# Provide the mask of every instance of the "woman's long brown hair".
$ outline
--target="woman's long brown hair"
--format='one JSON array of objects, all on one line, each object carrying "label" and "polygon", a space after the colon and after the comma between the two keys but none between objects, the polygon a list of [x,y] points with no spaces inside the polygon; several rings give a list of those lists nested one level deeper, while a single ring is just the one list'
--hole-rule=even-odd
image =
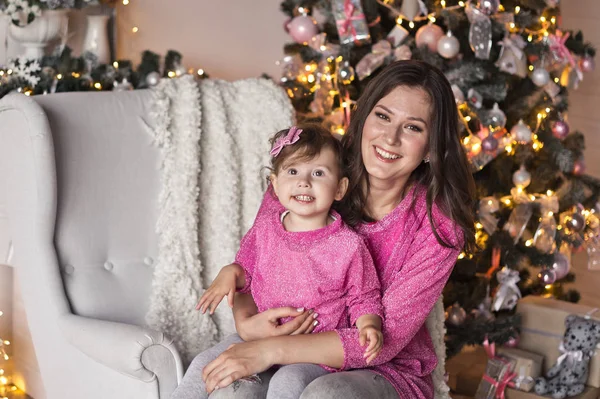
[{"label": "woman's long brown hair", "polygon": [[354,225],[371,218],[366,213],[366,200],[369,190],[368,174],[363,163],[361,148],[362,134],[365,122],[374,107],[379,101],[397,87],[401,86],[421,89],[428,94],[431,106],[429,141],[429,163],[421,163],[411,175],[410,182],[422,185],[428,189],[426,198],[428,219],[438,242],[446,247],[451,246],[440,237],[432,217],[432,207],[434,203],[462,230],[464,236],[465,250],[474,249],[474,213],[475,185],[459,136],[457,110],[451,86],[441,71],[427,63],[413,60],[394,62],[383,70],[370,82],[357,102],[348,130],[342,140],[345,151],[345,163],[350,181],[349,193],[338,207],[347,224]]}]

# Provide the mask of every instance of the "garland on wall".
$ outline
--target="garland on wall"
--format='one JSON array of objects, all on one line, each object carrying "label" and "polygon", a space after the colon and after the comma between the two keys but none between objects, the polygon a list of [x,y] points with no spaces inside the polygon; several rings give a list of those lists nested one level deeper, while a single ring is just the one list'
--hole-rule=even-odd
[{"label": "garland on wall", "polygon": [[75,57],[69,47],[65,47],[60,53],[33,60],[21,57],[10,61],[8,65],[0,68],[0,98],[12,91],[16,91],[29,95],[35,95],[75,91],[106,91],[113,90],[118,91],[148,88],[157,85],[161,77],[172,78],[181,76],[185,74],[193,74],[197,80],[208,78],[208,74],[202,69],[186,69],[182,63],[182,56],[178,51],[169,50],[162,61],[159,55],[148,50],[143,52],[141,62],[136,69],[130,60],[119,60],[109,64],[98,63],[91,54]]}]

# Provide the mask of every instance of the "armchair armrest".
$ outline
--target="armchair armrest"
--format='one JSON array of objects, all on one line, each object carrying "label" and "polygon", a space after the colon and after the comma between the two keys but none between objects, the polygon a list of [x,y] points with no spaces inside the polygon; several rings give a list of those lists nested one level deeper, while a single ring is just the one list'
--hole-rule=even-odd
[{"label": "armchair armrest", "polygon": [[144,382],[150,382],[158,378],[161,398],[168,398],[181,380],[183,375],[183,367],[180,356],[172,341],[162,333],[144,327],[83,317],[71,314],[67,314],[59,318],[59,325],[69,343],[94,360],[114,370]]}]

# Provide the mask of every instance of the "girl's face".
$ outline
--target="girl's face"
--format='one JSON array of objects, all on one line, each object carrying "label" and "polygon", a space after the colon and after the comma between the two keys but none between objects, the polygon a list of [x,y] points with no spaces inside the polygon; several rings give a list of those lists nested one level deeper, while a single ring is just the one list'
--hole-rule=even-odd
[{"label": "girl's face", "polygon": [[428,154],[428,147],[431,124],[431,106],[428,94],[420,88],[415,88],[400,86],[378,101],[368,116],[363,127],[361,146],[362,157],[371,184],[382,184],[387,185],[404,184],[412,173]]},{"label": "girl's face", "polygon": [[336,200],[341,200],[345,194],[348,184],[348,178],[339,178],[338,163],[334,151],[329,148],[325,148],[315,157],[307,161],[294,160],[293,155],[289,162],[284,163],[280,170],[271,177],[274,190],[281,204],[289,211],[299,216],[310,218],[327,217],[332,204]]}]

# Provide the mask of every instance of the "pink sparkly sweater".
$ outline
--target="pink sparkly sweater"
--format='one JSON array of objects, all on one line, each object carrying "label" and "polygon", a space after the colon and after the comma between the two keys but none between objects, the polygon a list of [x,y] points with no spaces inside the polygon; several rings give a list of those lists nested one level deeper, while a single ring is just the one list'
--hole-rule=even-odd
[{"label": "pink sparkly sweater", "polygon": [[339,214],[332,211],[335,221],[327,226],[318,230],[303,232],[289,232],[285,230],[281,221],[281,215],[284,210],[278,201],[274,200],[279,207],[262,208],[253,226],[243,238],[235,260],[245,271],[246,285],[240,291],[246,293],[250,292],[260,312],[272,308],[288,306],[312,309],[318,313],[319,324],[314,331],[319,332],[351,327],[359,316],[369,314],[383,315],[379,280],[371,256],[363,238],[343,223]]},{"label": "pink sparkly sweater", "polygon": [[[446,243],[450,244],[453,248],[444,247],[437,241],[427,217],[426,188],[421,186],[413,186],[401,203],[390,213],[376,223],[364,223],[357,228],[359,234],[365,238],[374,261],[381,284],[384,313],[384,347],[368,368],[363,357],[364,349],[360,347],[357,328],[336,328],[344,349],[344,362],[341,370],[366,368],[385,377],[395,388],[401,399],[430,399],[434,397],[431,374],[438,363],[430,336],[424,324],[448,279],[463,244],[463,236],[454,223],[435,206],[432,210],[432,218],[438,229],[438,233]],[[260,219],[271,209],[282,209],[280,204],[268,189],[256,220]],[[281,257],[280,264],[287,259]]]}]

